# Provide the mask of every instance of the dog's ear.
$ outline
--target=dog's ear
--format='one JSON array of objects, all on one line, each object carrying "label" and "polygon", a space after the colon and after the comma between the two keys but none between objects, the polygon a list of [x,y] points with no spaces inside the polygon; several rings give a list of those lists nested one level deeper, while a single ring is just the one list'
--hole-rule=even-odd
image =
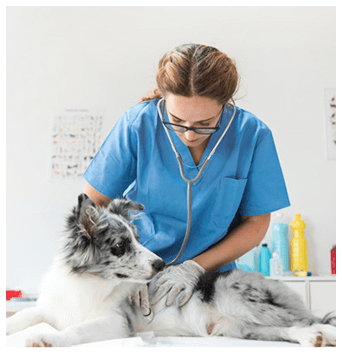
[{"label": "dog's ear", "polygon": [[128,220],[130,220],[134,219],[137,213],[142,211],[143,209],[144,211],[144,206],[140,203],[131,200],[127,200],[127,199],[123,197],[120,199],[113,199],[108,205],[108,210],[112,213],[122,216]]},{"label": "dog's ear", "polygon": [[98,244],[98,238],[94,237],[95,233],[101,230],[105,230],[108,226],[108,222],[102,212],[98,209],[90,198],[84,194],[78,196],[78,204],[73,209],[67,220],[67,230],[69,234],[67,241],[64,246],[64,253],[66,262],[71,265],[73,271],[80,272],[87,270],[90,265],[96,263],[100,260],[101,256]]},{"label": "dog's ear", "polygon": [[79,195],[78,198],[78,207],[83,206],[81,205],[85,202],[84,201],[88,200],[92,201],[91,200],[86,194],[83,193]]},{"label": "dog's ear", "polygon": [[98,230],[107,226],[100,218],[99,211],[93,202],[88,196],[84,194],[80,194],[78,198],[78,205],[73,210],[71,214],[68,219],[68,225],[69,229],[76,229],[80,230],[82,235],[88,237],[93,237]]}]

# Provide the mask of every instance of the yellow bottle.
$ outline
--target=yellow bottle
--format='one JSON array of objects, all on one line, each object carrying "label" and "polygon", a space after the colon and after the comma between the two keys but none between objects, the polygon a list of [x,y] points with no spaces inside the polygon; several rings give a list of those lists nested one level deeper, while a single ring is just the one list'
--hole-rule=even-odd
[{"label": "yellow bottle", "polygon": [[295,214],[295,218],[290,225],[293,231],[293,237],[291,241],[291,270],[296,272],[297,271],[308,271],[307,250],[307,242],[304,236],[304,230],[306,226],[305,222],[301,218],[301,214]]}]

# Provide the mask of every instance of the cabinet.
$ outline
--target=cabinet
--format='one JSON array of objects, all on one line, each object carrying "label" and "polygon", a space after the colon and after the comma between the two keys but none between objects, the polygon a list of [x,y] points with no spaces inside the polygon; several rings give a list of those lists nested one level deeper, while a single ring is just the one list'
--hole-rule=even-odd
[{"label": "cabinet", "polygon": [[332,311],[336,311],[336,275],[328,275],[326,276],[296,277],[291,276],[287,277],[270,277],[273,279],[281,280],[297,293],[301,296],[307,308],[311,310],[316,316],[321,317]]},{"label": "cabinet", "polygon": [[336,282],[331,282],[327,281],[323,282],[316,281],[318,282],[309,282],[310,290],[310,308],[312,312],[318,316],[323,316],[332,311],[336,311]]}]

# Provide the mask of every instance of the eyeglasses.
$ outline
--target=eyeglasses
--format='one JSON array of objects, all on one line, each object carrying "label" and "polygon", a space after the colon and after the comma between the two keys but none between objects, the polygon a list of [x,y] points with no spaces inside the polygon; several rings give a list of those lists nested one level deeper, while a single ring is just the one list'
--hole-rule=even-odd
[{"label": "eyeglasses", "polygon": [[[208,134],[206,135],[212,134],[216,132],[220,129],[222,118],[222,114],[223,108],[220,113],[221,115],[219,120],[216,126],[214,127],[195,127],[193,128],[173,123],[165,122],[164,118],[164,116],[162,121],[165,127],[170,130],[172,131],[179,132],[183,133],[187,131],[193,131],[197,134]],[[165,110],[165,104],[163,108],[163,114]]]}]

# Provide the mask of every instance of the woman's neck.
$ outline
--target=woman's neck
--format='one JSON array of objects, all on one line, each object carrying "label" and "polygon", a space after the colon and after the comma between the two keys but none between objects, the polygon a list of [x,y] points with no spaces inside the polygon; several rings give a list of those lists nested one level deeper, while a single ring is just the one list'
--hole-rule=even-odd
[{"label": "woman's neck", "polygon": [[188,147],[195,164],[197,166],[200,162],[207,146],[209,141],[209,139],[208,139],[201,144],[201,145],[193,147]]}]

